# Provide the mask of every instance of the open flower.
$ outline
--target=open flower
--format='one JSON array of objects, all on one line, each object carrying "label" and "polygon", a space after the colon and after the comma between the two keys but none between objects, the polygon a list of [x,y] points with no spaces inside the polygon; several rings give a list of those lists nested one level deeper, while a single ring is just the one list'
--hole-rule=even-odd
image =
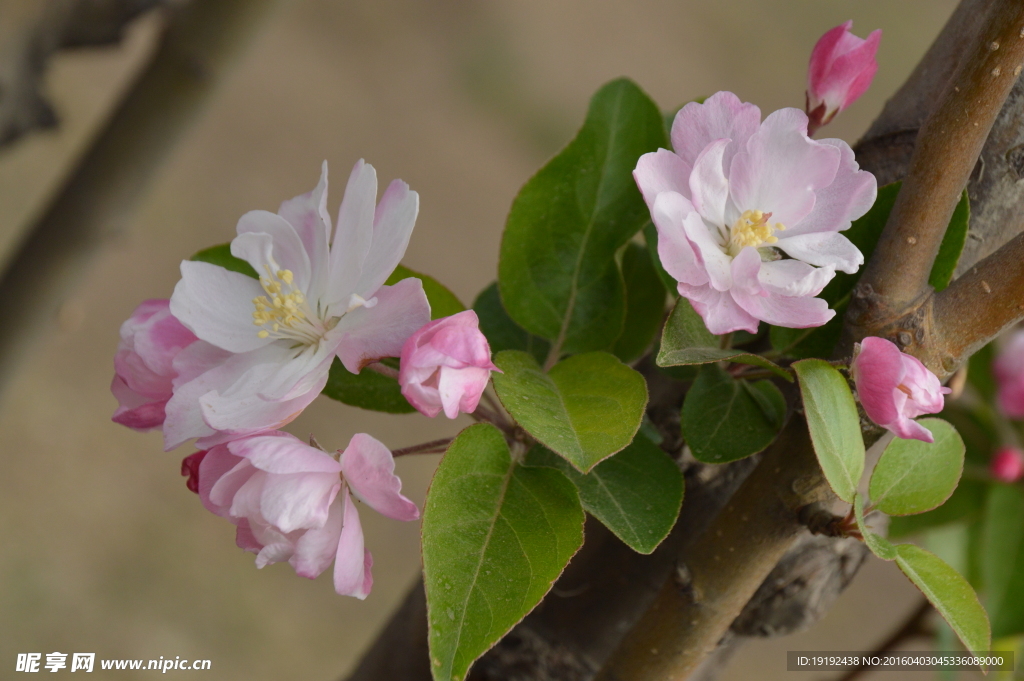
[{"label": "open flower", "polygon": [[202,448],[239,435],[279,427],[293,418],[322,390],[335,355],[352,374],[379,358],[398,355],[405,340],[429,320],[429,306],[420,281],[411,277],[388,287],[383,284],[404,255],[418,211],[418,195],[399,179],[391,183],[376,206],[377,179],[373,167],[360,160],[352,171],[340,209],[333,247],[328,247],[332,227],[327,211],[327,164],[314,191],[284,202],[277,214],[255,210],[240,218],[231,254],[248,262],[260,276],[259,280],[204,262],[185,261],[181,265],[182,276],[171,299],[171,312],[205,343],[178,358],[180,376],[166,411],[165,446],[170,449],[195,436]]},{"label": "open flower", "polygon": [[173,362],[179,353],[197,340],[196,336],[179,322],[169,311],[169,301],[165,299],[153,299],[142,302],[121,326],[119,347],[114,359],[115,373],[110,389],[120,404],[111,419],[115,422],[140,431],[162,427],[165,419],[165,406],[172,395],[173,381],[177,375]]},{"label": "open flower", "polygon": [[237,525],[236,542],[239,547],[257,554],[256,567],[287,560],[301,577],[315,578],[334,562],[334,585],[337,593],[364,599],[372,587],[371,556],[364,546],[363,533],[353,495],[383,515],[397,520],[412,521],[420,516],[416,505],[400,493],[401,481],[394,474],[394,459],[386,446],[367,434],[356,434],[338,459],[283,432],[273,432],[246,437],[213,447],[201,458],[198,468],[198,491],[205,508]]},{"label": "open flower", "polygon": [[993,370],[998,387],[997,402],[1000,409],[1006,416],[1015,419],[1024,418],[1024,330],[1019,330],[1012,333],[1005,344],[1001,348],[993,365]]},{"label": "open flower", "polygon": [[811,122],[812,130],[826,124],[839,112],[847,108],[868,89],[878,68],[875,58],[881,38],[881,29],[875,30],[864,40],[851,33],[852,20],[825,32],[812,50],[808,71],[807,112]]},{"label": "open flower", "polygon": [[472,309],[429,322],[407,340],[402,349],[399,379],[402,393],[415,408],[428,417],[434,417],[443,409],[446,416],[451,419],[456,418],[459,412],[471,413],[475,410],[490,378],[491,371],[501,371],[492,363],[490,349],[486,338],[480,330],[478,317]]},{"label": "open flower", "polygon": [[719,92],[701,104],[689,103],[678,112],[672,128],[673,152],[662,150],[642,155],[633,174],[648,206],[659,235],[658,252],[666,271],[677,280],[679,293],[688,299],[714,335],[742,329],[756,333],[759,320],[783,327],[802,328],[823,325],[835,314],[817,295],[838,270],[854,273],[864,261],[861,252],[840,233],[872,206],[876,195],[876,181],[870,173],[860,170],[848,145],[840,140],[811,140],[807,135],[807,116],[796,108],[776,111],[761,122],[759,109],[728,92]]},{"label": "open flower", "polygon": [[997,480],[1008,483],[1014,483],[1024,478],[1024,452],[1013,446],[1002,446],[995,454],[990,463],[989,470],[991,475]]},{"label": "open flower", "polygon": [[944,406],[944,395],[952,391],[940,385],[939,379],[916,358],[902,352],[890,341],[876,337],[867,337],[855,347],[854,358],[850,368],[861,403],[870,420],[903,438],[919,440],[930,443],[934,441],[932,433],[912,419],[921,415],[940,412]]}]

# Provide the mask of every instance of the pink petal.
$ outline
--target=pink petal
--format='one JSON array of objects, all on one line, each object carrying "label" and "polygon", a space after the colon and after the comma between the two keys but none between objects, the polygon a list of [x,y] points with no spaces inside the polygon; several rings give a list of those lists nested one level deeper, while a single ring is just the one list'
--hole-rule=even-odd
[{"label": "pink petal", "polygon": [[166,400],[150,401],[129,388],[119,376],[115,375],[112,380],[111,391],[120,404],[112,417],[112,421],[119,424],[142,432],[161,427],[166,419],[165,412]]},{"label": "pink petal", "polygon": [[753,295],[734,289],[733,296],[739,306],[755,318],[773,325],[791,328],[806,328],[824,325],[835,315],[835,311],[830,309],[823,299],[811,297],[792,297],[769,293],[765,295]]},{"label": "pink petal", "polygon": [[898,421],[901,415],[894,398],[894,392],[903,379],[904,367],[900,351],[892,342],[876,337],[867,337],[862,341],[851,365],[851,374],[855,382],[858,396],[869,418],[876,423],[885,427]]},{"label": "pink petal", "polygon": [[459,369],[446,367],[440,369],[440,376],[438,390],[446,416],[450,419],[456,418],[460,410],[466,413],[471,413],[475,411],[480,399],[490,380],[490,370],[485,368],[469,367]]},{"label": "pink petal", "polygon": [[786,224],[787,230],[776,235],[780,237],[780,245],[783,238],[819,232],[834,232],[847,230],[853,221],[863,216],[875,202],[877,194],[877,183],[875,177],[869,172],[860,170],[852,150],[844,141],[835,139],[823,139],[816,142],[839,149],[841,155],[839,168],[833,181],[827,186],[817,191],[814,207],[806,217],[795,225]]},{"label": "pink petal", "polygon": [[292,226],[298,235],[305,249],[312,268],[311,281],[309,289],[310,299],[316,300],[326,292],[329,263],[329,241],[332,228],[329,214],[326,207],[328,188],[328,165],[324,160],[320,179],[315,189],[311,191],[283,202],[278,210],[278,214]]},{"label": "pink petal", "polygon": [[383,286],[374,294],[379,302],[372,308],[360,307],[343,316],[336,329],[342,336],[337,348],[337,354],[346,368],[352,373],[358,373],[365,365],[385,357],[398,357],[406,340],[430,320],[430,308],[419,279],[410,278],[399,281],[394,286]]},{"label": "pink petal", "polygon": [[338,550],[342,527],[342,517],[343,513],[341,500],[336,498],[330,506],[328,517],[322,528],[316,529],[311,529],[304,532],[295,543],[294,552],[289,561],[299,576],[312,579],[318,576],[331,565]]},{"label": "pink petal", "polygon": [[864,261],[863,254],[843,235],[836,233],[809,233],[780,239],[775,245],[791,257],[809,264],[843,271],[851,274],[857,272]]},{"label": "pink petal", "polygon": [[385,191],[375,211],[372,242],[366,256],[355,292],[365,298],[373,296],[394,270],[404,256],[415,224],[419,206],[419,197],[416,191],[411,191],[406,183],[400,180],[393,180]]},{"label": "pink petal", "polygon": [[236,545],[247,552],[258,553],[262,550],[263,546],[255,536],[248,521],[244,518],[238,520],[236,524]]},{"label": "pink petal", "polygon": [[353,596],[362,600],[369,594],[369,569],[371,561],[367,559],[362,530],[357,509],[352,501],[347,488],[343,488],[340,495],[343,508],[343,523],[335,559],[334,576],[334,586],[337,594]]},{"label": "pink petal", "polygon": [[658,231],[658,250],[659,258],[667,272],[678,281],[694,286],[703,286],[709,281],[706,269],[698,259],[683,227],[684,220],[694,211],[692,204],[680,194],[669,192],[659,194],[652,212],[652,219]]},{"label": "pink petal", "polygon": [[717,232],[712,233],[713,228],[709,227],[697,212],[688,214],[684,219],[683,224],[686,236],[693,247],[699,261],[704,267],[712,287],[721,291],[726,291],[732,287],[732,259],[724,252],[719,244]]},{"label": "pink petal", "polygon": [[394,473],[394,459],[389,449],[382,443],[369,435],[360,433],[353,436],[348,446],[341,455],[341,464],[345,478],[354,493],[369,506],[383,515],[398,520],[410,521],[419,518],[419,511],[414,503],[400,494],[401,481]]},{"label": "pink petal", "polygon": [[310,282],[312,267],[309,255],[300,237],[291,224],[282,217],[268,211],[257,210],[248,212],[241,217],[237,225],[238,236],[231,242],[231,251],[234,256],[249,262],[260,276],[277,276],[278,270],[290,270],[294,276],[293,283],[295,288],[302,291],[308,291]]},{"label": "pink petal", "polygon": [[833,267],[822,267],[816,268],[798,260],[779,260],[762,263],[757,276],[760,283],[768,292],[781,295],[799,297],[816,296],[835,275]]},{"label": "pink petal", "polygon": [[228,448],[235,456],[247,458],[256,468],[272,474],[288,474],[319,473],[337,475],[342,471],[341,464],[328,454],[303,442],[291,434],[280,432],[274,432],[261,435],[242,438],[228,444]]},{"label": "pink petal", "polygon": [[253,322],[253,298],[264,294],[262,287],[251,277],[204,262],[182,261],[181,266],[182,279],[177,283],[170,304],[171,313],[201,339],[230,352],[245,352],[265,346],[272,341],[259,338]]},{"label": "pink petal", "polygon": [[712,334],[720,335],[738,330],[745,330],[751,333],[757,333],[758,320],[738,305],[729,291],[719,291],[708,285],[702,286],[692,286],[682,283],[678,283],[679,294],[688,299],[694,309],[703,319],[708,329]]},{"label": "pink petal", "polygon": [[341,480],[339,474],[312,473],[268,474],[260,498],[260,513],[267,521],[285,534],[301,529],[314,529],[323,527],[327,521],[330,507],[341,487]]},{"label": "pink petal", "polygon": [[674,153],[664,149],[660,149],[641,156],[633,173],[634,178],[649,208],[652,212],[657,195],[663,192],[675,192],[689,199],[689,179],[692,167]]},{"label": "pink petal", "polygon": [[700,153],[712,142],[719,139],[730,139],[735,143],[726,150],[723,160],[724,171],[728,176],[734,155],[745,147],[749,138],[757,131],[760,123],[760,110],[755,105],[741,102],[734,93],[722,91],[707,98],[703,104],[692,102],[684,106],[677,114],[672,126],[671,139],[674,150],[685,163],[692,167]]},{"label": "pink petal", "polygon": [[887,424],[879,424],[895,433],[899,437],[905,439],[916,439],[928,443],[934,443],[934,437],[932,433],[923,426],[901,414],[894,422]]},{"label": "pink petal", "polygon": [[723,157],[731,143],[728,138],[711,142],[697,157],[689,181],[693,206],[709,224],[726,226],[726,208],[729,197],[729,184],[723,169]]},{"label": "pink petal", "polygon": [[[219,491],[223,493],[223,497],[218,496],[218,502],[211,501],[211,491],[218,482],[229,472],[236,468],[243,460],[231,454],[227,447],[220,446],[210,449],[200,463],[198,472],[199,488],[198,492],[204,507],[213,513],[225,518],[229,517],[228,510],[235,491],[247,480],[247,476],[236,475],[233,481],[226,483]],[[241,467],[250,474],[256,470],[249,465]]]},{"label": "pink petal", "polygon": [[817,84],[822,82],[826,76],[837,53],[840,44],[851,29],[853,24],[851,19],[823,34],[812,50],[808,72],[810,88],[814,92],[817,88]]},{"label": "pink petal", "polygon": [[732,199],[739,210],[759,210],[772,213],[772,223],[781,223],[787,227],[797,224],[810,213],[815,204],[815,192],[834,182],[842,153],[833,146],[816,142],[807,138],[807,116],[799,110],[790,108],[777,111],[769,115],[756,133],[750,138],[745,150],[736,154],[729,176]]},{"label": "pink petal", "polygon": [[376,203],[377,181],[375,169],[361,159],[355,165],[349,178],[339,212],[337,229],[330,255],[330,271],[327,300],[331,307],[339,306],[343,309],[347,309],[349,298],[356,290],[373,236],[373,221]]},{"label": "pink petal", "polygon": [[196,444],[201,446],[208,443],[225,442],[240,436],[283,427],[295,419],[322,391],[328,379],[328,373],[324,372],[320,379],[306,393],[291,399],[279,401],[265,400],[257,396],[251,396],[242,400],[234,401],[228,400],[220,401],[215,393],[205,395],[201,400],[202,416],[206,424],[211,428],[225,434],[221,436],[214,434],[203,436]]}]

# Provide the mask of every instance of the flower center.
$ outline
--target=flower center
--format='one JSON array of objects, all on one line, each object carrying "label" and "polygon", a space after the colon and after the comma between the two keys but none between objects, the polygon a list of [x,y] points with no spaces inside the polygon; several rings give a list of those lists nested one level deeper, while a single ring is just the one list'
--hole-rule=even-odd
[{"label": "flower center", "polygon": [[749,246],[756,248],[776,243],[779,239],[774,235],[774,231],[782,231],[786,227],[781,223],[769,224],[772,213],[766,213],[759,210],[748,210],[743,213],[730,230],[729,240],[726,247],[727,252],[731,257],[736,257],[742,249]]},{"label": "flower center", "polygon": [[304,345],[311,345],[319,342],[326,330],[322,321],[310,310],[303,292],[293,287],[294,275],[290,270],[267,266],[267,276],[260,276],[260,283],[267,295],[254,298],[253,324],[260,328],[257,335],[261,338],[272,338],[298,341]]}]

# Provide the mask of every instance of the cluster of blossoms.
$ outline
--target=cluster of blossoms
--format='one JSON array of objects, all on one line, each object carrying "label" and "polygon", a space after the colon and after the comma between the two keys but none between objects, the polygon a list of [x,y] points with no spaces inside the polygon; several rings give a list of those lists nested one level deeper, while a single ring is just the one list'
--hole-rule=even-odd
[{"label": "cluster of blossoms", "polygon": [[315,190],[282,203],[278,212],[252,211],[240,218],[230,252],[257,271],[258,279],[205,262],[182,261],[181,278],[170,300],[149,300],[140,305],[122,327],[111,389],[120,404],[112,420],[136,430],[161,429],[168,451],[194,438],[200,451],[184,460],[182,470],[208,510],[235,523],[237,545],[257,554],[257,566],[288,560],[301,576],[315,578],[334,562],[334,582],[337,593],[364,598],[372,585],[371,566],[353,496],[389,518],[417,520],[419,508],[401,494],[390,449],[368,434],[355,434],[345,450],[332,454],[280,431],[314,400],[324,387],[335,357],[354,375],[382,358],[399,357],[401,390],[412,405],[429,417],[443,410],[449,418],[475,410],[493,369],[489,348],[472,310],[430,322],[430,307],[419,278],[408,278],[389,286],[385,284],[405,253],[418,212],[418,195],[396,179],[377,202],[377,178],[373,167],[359,160],[350,175],[334,231],[327,210],[327,165]]}]

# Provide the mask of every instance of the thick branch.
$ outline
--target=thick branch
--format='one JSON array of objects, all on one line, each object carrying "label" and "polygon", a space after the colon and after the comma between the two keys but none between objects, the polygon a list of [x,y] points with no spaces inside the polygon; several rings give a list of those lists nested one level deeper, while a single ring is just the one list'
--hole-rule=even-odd
[{"label": "thick branch", "polygon": [[758,466],[707,530],[682,552],[676,578],[666,582],[653,605],[626,638],[598,676],[598,681],[669,681],[686,678],[718,644],[753,595],[804,530],[796,518],[799,507],[821,500],[826,491],[803,418],[794,417]]},{"label": "thick branch", "polygon": [[871,260],[866,266],[847,317],[855,336],[863,336],[905,314],[929,292],[928,278],[950,217],[973,170],[995,119],[1020,73],[1024,57],[1024,5],[1017,0],[997,0],[989,12],[984,27],[975,37],[971,50],[942,94],[937,105],[920,130],[908,174]]}]

